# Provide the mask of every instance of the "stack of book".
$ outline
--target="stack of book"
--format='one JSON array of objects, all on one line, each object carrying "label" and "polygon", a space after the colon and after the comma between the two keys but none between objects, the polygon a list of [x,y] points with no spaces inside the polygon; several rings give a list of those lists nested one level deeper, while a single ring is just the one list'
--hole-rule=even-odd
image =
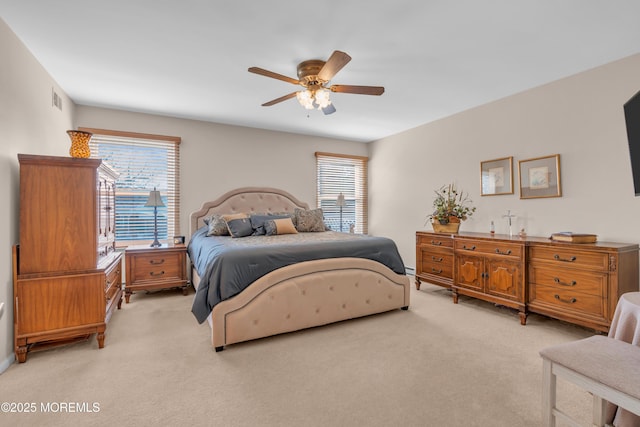
[{"label": "stack of book", "polygon": [[550,238],[555,241],[559,241],[577,243],[593,243],[597,241],[597,235],[591,234],[582,234],[570,232],[558,232],[552,234]]}]

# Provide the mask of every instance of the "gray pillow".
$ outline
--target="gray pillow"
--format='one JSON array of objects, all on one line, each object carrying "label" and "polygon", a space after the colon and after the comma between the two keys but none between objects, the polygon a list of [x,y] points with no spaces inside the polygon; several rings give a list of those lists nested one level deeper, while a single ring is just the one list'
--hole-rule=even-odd
[{"label": "gray pillow", "polygon": [[206,236],[224,236],[229,234],[226,221],[218,214],[212,214],[202,219],[208,226],[208,231]]},{"label": "gray pillow", "polygon": [[248,218],[240,218],[228,220],[226,221],[227,227],[231,236],[235,238],[242,237],[250,236],[253,232],[250,219]]},{"label": "gray pillow", "polygon": [[320,232],[325,231],[325,226],[323,216],[323,212],[321,208],[311,210],[307,210],[296,208],[295,211],[296,222],[295,220],[296,229],[300,232]]},{"label": "gray pillow", "polygon": [[251,225],[253,229],[252,235],[256,236],[261,235],[265,235],[265,222],[269,220],[278,219],[288,218],[288,215],[279,215],[271,214],[267,215],[263,214],[252,214],[250,217]]}]

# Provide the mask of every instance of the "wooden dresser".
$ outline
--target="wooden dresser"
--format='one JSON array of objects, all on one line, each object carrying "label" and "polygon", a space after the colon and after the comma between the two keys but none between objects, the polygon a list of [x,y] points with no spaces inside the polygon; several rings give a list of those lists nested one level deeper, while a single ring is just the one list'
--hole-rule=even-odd
[{"label": "wooden dresser", "polygon": [[14,282],[14,339],[16,359],[25,363],[28,351],[63,343],[96,334],[99,348],[104,346],[106,325],[116,307],[120,308],[122,299],[122,255],[115,251],[115,183],[117,173],[97,159],[80,159],[19,154],[20,172],[20,244],[14,247],[13,256]]},{"label": "wooden dresser", "polygon": [[455,235],[422,231],[416,232],[416,288],[420,289],[421,281],[452,288],[454,303],[458,302],[458,295],[466,295],[518,309],[521,323],[525,325],[528,312],[534,312],[604,332],[608,331],[618,300],[623,293],[639,290],[639,275],[638,244],[600,242],[592,244],[556,242],[542,237],[528,237],[524,238],[479,233],[463,232]]}]

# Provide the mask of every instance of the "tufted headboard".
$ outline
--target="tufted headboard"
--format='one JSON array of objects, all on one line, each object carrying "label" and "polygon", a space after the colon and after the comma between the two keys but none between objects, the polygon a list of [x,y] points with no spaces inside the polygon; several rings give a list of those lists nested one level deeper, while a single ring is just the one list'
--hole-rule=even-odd
[{"label": "tufted headboard", "polygon": [[215,213],[223,214],[244,213],[294,212],[295,208],[309,209],[308,204],[300,201],[288,192],[279,189],[263,187],[245,187],[232,190],[222,195],[214,201],[204,202],[201,208],[190,215],[190,236],[201,227],[205,225],[202,219],[208,215]]}]

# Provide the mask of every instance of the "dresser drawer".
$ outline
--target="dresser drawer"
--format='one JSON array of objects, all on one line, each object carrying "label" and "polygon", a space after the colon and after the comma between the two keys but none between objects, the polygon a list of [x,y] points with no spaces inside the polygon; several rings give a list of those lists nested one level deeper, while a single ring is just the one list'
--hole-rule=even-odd
[{"label": "dresser drawer", "polygon": [[608,275],[605,273],[587,272],[564,268],[551,268],[532,265],[529,269],[529,281],[538,285],[543,285],[562,290],[585,293],[596,296],[603,297],[606,295],[608,279]]},{"label": "dresser drawer", "polygon": [[133,282],[152,280],[168,280],[181,279],[184,268],[182,264],[183,257],[181,253],[162,252],[157,254],[141,254],[132,256],[130,260],[134,263],[133,274]]},{"label": "dresser drawer", "polygon": [[609,265],[608,254],[588,251],[582,251],[578,249],[568,248],[557,248],[533,246],[529,248],[529,257],[531,263],[544,262],[555,264],[559,266],[572,266],[594,270],[609,271]]},{"label": "dresser drawer", "polygon": [[600,296],[578,292],[568,289],[559,289],[555,287],[533,284],[530,285],[530,304],[537,304],[541,303],[556,308],[558,312],[575,312],[573,313],[592,315],[604,318],[606,314],[605,300]]},{"label": "dresser drawer", "polygon": [[451,260],[447,262],[441,261],[443,262],[433,261],[427,262],[423,262],[422,267],[421,273],[428,274],[450,278],[454,277],[453,276],[453,264]]},{"label": "dresser drawer", "polygon": [[516,244],[497,241],[490,241],[470,240],[460,239],[454,241],[454,250],[458,252],[467,253],[479,253],[485,255],[489,254],[509,256],[521,258],[523,254],[523,245]]},{"label": "dresser drawer", "polygon": [[112,288],[117,288],[121,287],[122,283],[122,276],[121,263],[119,260],[115,265],[111,267],[105,272],[106,276],[105,285],[105,292],[108,293],[110,292]]},{"label": "dresser drawer", "polygon": [[453,246],[453,239],[449,237],[441,236],[443,235],[427,234],[417,234],[417,245],[431,246],[435,247],[452,248]]}]

